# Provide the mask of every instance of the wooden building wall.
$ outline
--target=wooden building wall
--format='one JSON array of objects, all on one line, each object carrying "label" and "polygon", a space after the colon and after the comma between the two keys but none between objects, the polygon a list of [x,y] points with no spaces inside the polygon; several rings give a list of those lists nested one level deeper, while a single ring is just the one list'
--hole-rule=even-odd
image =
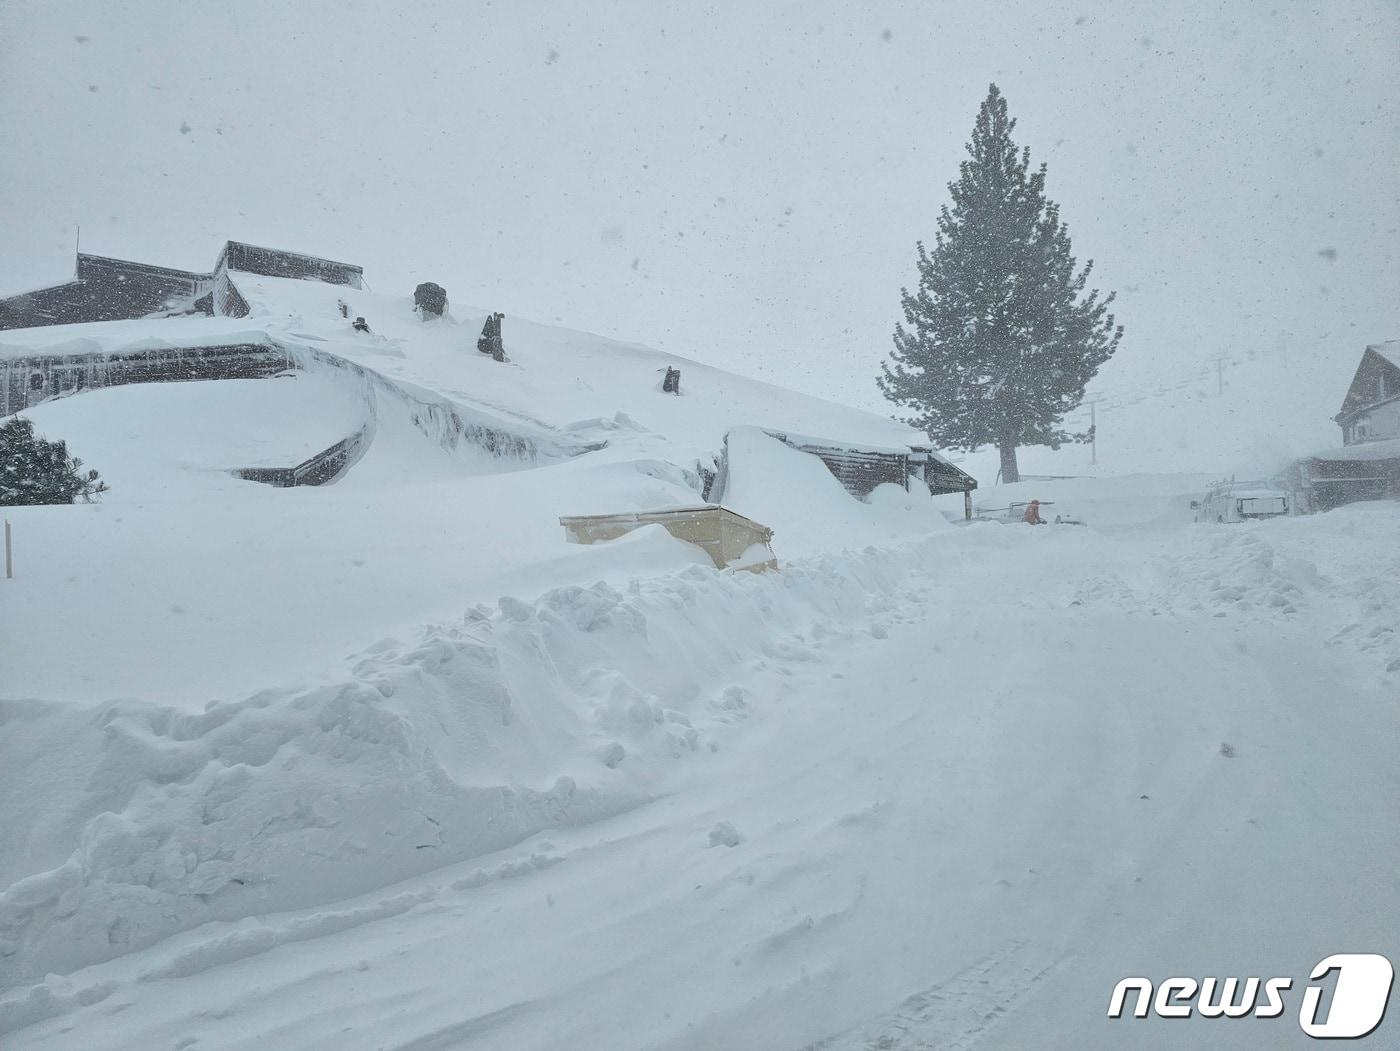
[{"label": "wooden building wall", "polygon": [[245,299],[230,279],[226,269],[220,268],[216,274],[212,291],[212,311],[216,316],[233,317],[246,317],[249,312],[249,307]]},{"label": "wooden building wall", "polygon": [[362,288],[362,267],[303,254],[271,249],[230,241],[226,245],[215,271],[226,267],[231,270],[276,277],[314,280],[357,288]]},{"label": "wooden building wall", "polygon": [[892,483],[908,489],[910,476],[918,476],[927,484],[934,495],[957,492],[970,492],[978,487],[975,479],[956,468],[932,457],[924,450],[909,449],[903,453],[845,447],[833,444],[821,444],[794,438],[771,430],[769,434],[793,448],[820,458],[841,484],[856,497],[863,499],[881,484]]},{"label": "wooden building wall", "polygon": [[881,484],[892,483],[907,489],[910,470],[910,455],[858,451],[792,442],[788,442],[792,447],[820,458],[841,484],[854,495],[864,498]]},{"label": "wooden building wall", "polygon": [[285,349],[270,343],[244,343],[219,346],[156,349],[115,354],[36,355],[0,360],[0,416],[16,413],[49,398],[73,391],[137,383],[260,378],[274,375],[296,365]]},{"label": "wooden building wall", "polygon": [[1307,510],[1322,512],[1353,502],[1378,499],[1400,499],[1400,457],[1385,459],[1358,459],[1354,460],[1311,458],[1296,461],[1288,475],[1289,489],[1305,497]]}]

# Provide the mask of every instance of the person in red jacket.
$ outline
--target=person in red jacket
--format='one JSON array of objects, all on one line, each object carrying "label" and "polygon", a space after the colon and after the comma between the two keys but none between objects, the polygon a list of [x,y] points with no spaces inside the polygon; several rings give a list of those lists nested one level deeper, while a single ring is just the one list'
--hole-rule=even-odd
[{"label": "person in red jacket", "polygon": [[1040,517],[1040,504],[1038,499],[1031,500],[1024,513],[1023,518],[1024,522],[1031,525],[1046,524],[1044,520]]}]

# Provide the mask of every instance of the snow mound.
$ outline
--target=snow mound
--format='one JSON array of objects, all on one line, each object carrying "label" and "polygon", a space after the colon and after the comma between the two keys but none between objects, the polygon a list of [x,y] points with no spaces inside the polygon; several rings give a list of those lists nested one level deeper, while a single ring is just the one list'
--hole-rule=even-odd
[{"label": "snow mound", "polygon": [[722,504],[774,530],[773,548],[780,560],[819,552],[880,545],[950,528],[921,483],[912,480],[909,492],[893,484],[880,485],[864,503],[850,495],[818,457],[794,449],[755,427],[737,427],[728,434],[728,476]]},{"label": "snow mound", "polygon": [[357,389],[326,375],[298,373],[270,379],[141,384],[106,388],[44,402],[23,412],[39,433],[66,441],[69,451],[100,472],[113,491],[108,500],[172,499],[174,489],[230,489],[249,485],[229,472],[240,467],[292,467],[366,427],[373,413]]},{"label": "snow mound", "polygon": [[[1210,486],[1213,476],[1182,474],[1141,474],[1107,478],[1079,477],[1029,479],[1012,484],[981,488],[973,494],[975,510],[1005,509],[1011,503],[1025,503],[1037,498],[1042,504],[1042,516],[1051,522],[1056,515],[1073,516],[1094,529],[1175,528],[1192,522],[1191,500],[1200,498]],[[962,497],[936,497],[944,512],[962,515]]]},{"label": "snow mound", "polygon": [[[202,924],[337,901],[436,867],[500,850],[542,830],[592,822],[646,800],[659,766],[699,753],[705,734],[744,715],[748,704],[723,678],[747,660],[812,660],[801,626],[823,617],[852,623],[885,604],[901,578],[899,557],[872,552],[809,562],[777,574],[722,573],[697,565],[618,590],[604,583],[556,588],[532,603],[508,596],[451,624],[427,629],[411,644],[386,639],[358,658],[344,681],[310,688],[270,690],[196,711],[142,701],[121,701],[92,707],[44,702],[0,702],[0,804],[9,818],[0,831],[0,988],[109,959]],[[657,527],[609,546],[688,548]]]}]

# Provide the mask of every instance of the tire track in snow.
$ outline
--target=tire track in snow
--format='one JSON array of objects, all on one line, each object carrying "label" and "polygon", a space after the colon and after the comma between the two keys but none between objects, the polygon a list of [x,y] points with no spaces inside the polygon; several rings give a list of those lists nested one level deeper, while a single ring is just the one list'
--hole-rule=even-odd
[{"label": "tire track in snow", "polygon": [[1037,989],[1038,983],[1065,963],[1064,959],[1043,963],[1043,955],[1025,941],[1014,941],[974,962],[948,979],[910,995],[894,1009],[842,1033],[808,1045],[802,1051],[911,1051],[929,1049],[960,1051],[974,1047],[983,1036]]}]

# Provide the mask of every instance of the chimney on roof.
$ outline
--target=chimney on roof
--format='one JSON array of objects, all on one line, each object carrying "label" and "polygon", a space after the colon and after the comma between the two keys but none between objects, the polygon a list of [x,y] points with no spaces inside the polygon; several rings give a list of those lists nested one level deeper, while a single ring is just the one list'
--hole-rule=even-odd
[{"label": "chimney on roof", "polygon": [[448,300],[446,290],[441,286],[432,282],[427,282],[418,284],[414,295],[415,307],[423,320],[441,317],[446,311]]},{"label": "chimney on roof", "polygon": [[505,353],[501,331],[501,322],[505,315],[499,312],[495,312],[487,317],[483,327],[482,334],[477,343],[478,349],[481,353],[489,354],[498,362],[507,361]]}]

